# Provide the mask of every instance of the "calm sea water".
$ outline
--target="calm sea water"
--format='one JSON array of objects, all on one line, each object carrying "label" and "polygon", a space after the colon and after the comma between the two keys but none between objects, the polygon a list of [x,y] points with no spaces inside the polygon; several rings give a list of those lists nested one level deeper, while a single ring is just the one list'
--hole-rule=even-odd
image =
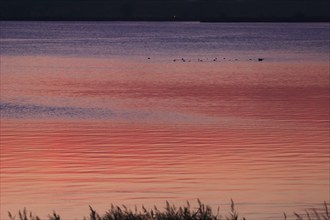
[{"label": "calm sea water", "polygon": [[25,207],[44,218],[55,209],[65,219],[88,217],[88,204],[102,213],[113,203],[129,206],[164,207],[166,200],[180,206],[188,199],[195,207],[197,198],[215,208],[219,205],[225,214],[232,197],[240,214],[250,219],[282,219],[284,213],[303,212],[304,208],[320,207],[320,203],[329,199],[329,24],[223,23],[129,22],[1,22],[0,46],[1,50],[1,100],[0,104],[1,128],[1,219],[7,219],[7,211],[15,212]]}]

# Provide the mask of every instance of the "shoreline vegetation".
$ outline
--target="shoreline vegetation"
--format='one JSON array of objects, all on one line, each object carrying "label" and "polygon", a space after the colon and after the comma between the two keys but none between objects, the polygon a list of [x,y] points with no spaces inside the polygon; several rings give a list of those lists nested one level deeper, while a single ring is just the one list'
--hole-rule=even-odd
[{"label": "shoreline vegetation", "polygon": [[[210,206],[203,203],[198,198],[198,207],[192,208],[188,200],[186,204],[178,207],[167,202],[165,208],[161,210],[155,206],[151,209],[147,209],[143,205],[140,211],[136,206],[133,211],[124,205],[120,206],[116,206],[112,204],[109,210],[105,214],[101,215],[89,205],[90,215],[88,218],[84,217],[84,220],[249,220],[239,214],[232,199],[230,209],[226,214],[220,214],[220,208],[219,206],[215,213]],[[324,202],[323,204],[323,208],[319,209],[311,208],[305,210],[305,213],[296,213],[290,214],[283,213],[283,220],[288,220],[292,219],[301,220],[330,220],[330,212],[329,214],[330,203]],[[30,212],[29,213],[25,207],[23,210],[19,210],[18,215],[14,215],[8,211],[9,220],[45,220]],[[48,215],[48,220],[66,220],[62,217],[54,211],[52,215]]]},{"label": "shoreline vegetation", "polygon": [[240,17],[218,18],[218,17],[195,19],[178,19],[174,20],[170,18],[136,18],[132,19],[126,18],[108,18],[104,17],[100,18],[94,17],[79,17],[75,18],[69,17],[52,17],[44,16],[46,17],[30,16],[24,16],[20,17],[6,16],[1,17],[0,13],[0,21],[22,21],[49,22],[53,21],[55,22],[59,21],[68,22],[188,22],[211,23],[235,23],[233,22],[242,23],[330,23],[330,17],[320,17],[322,16],[314,17],[301,17],[297,16],[289,17],[250,17],[244,18]]}]

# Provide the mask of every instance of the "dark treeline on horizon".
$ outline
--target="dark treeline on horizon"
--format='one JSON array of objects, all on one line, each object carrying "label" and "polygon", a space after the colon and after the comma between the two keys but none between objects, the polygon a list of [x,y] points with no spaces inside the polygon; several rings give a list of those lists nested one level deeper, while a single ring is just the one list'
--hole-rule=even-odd
[{"label": "dark treeline on horizon", "polygon": [[173,20],[180,21],[330,21],[330,0],[0,0],[0,20],[90,20],[129,21],[169,21]]}]

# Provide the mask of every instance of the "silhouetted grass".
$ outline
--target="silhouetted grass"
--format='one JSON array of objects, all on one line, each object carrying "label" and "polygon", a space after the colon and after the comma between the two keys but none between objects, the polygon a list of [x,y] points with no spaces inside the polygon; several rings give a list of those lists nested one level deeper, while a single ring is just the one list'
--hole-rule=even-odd
[{"label": "silhouetted grass", "polygon": [[324,210],[318,211],[314,208],[313,208],[309,210],[307,209],[305,212],[305,214],[301,214],[295,213],[294,214],[297,220],[330,220],[329,206],[330,205],[325,202],[324,203]]},{"label": "silhouetted grass", "polygon": [[[141,210],[138,210],[136,206],[134,210],[128,209],[125,205],[119,206],[111,205],[110,209],[103,215],[99,215],[90,205],[90,214],[89,218],[84,218],[84,220],[247,220],[243,217],[240,217],[235,208],[234,202],[231,199],[231,207],[229,212],[223,216],[220,213],[220,209],[219,206],[216,213],[213,212],[210,206],[204,204],[198,199],[198,208],[192,208],[189,202],[187,201],[186,205],[177,207],[166,202],[165,210],[159,210],[155,205],[153,209],[148,209],[143,206]],[[290,219],[286,213],[284,213],[284,220],[294,219],[299,220],[330,220],[329,205],[324,201],[324,208],[320,210],[313,208],[306,210],[306,213],[302,214],[294,213]],[[9,211],[8,214],[10,220],[43,220],[29,212],[24,207],[23,211],[18,211],[18,216],[13,216]],[[55,211],[53,214],[48,216],[48,220],[61,220],[60,214],[59,216]]]}]

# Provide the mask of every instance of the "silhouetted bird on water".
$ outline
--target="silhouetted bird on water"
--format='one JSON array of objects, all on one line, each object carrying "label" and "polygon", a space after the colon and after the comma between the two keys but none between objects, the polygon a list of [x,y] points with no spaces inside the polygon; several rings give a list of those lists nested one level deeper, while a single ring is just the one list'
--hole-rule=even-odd
[{"label": "silhouetted bird on water", "polygon": [[[174,62],[182,60],[180,61],[184,62],[191,62],[191,60],[189,59],[185,60],[187,59],[183,58],[179,59],[181,58],[177,59],[173,59],[172,61]],[[232,61],[238,61],[240,60],[236,58],[234,59],[226,59],[224,56],[223,60]],[[215,61],[214,62],[218,61],[218,58],[216,57],[212,59],[211,57],[211,61]],[[265,60],[263,59],[265,58],[259,58],[256,60],[260,62]],[[198,58],[197,60],[198,62],[202,62],[205,60]],[[255,60],[250,58],[247,60],[251,61]],[[149,56],[147,59],[151,59]],[[207,58],[206,60],[208,61],[209,59]]]}]

